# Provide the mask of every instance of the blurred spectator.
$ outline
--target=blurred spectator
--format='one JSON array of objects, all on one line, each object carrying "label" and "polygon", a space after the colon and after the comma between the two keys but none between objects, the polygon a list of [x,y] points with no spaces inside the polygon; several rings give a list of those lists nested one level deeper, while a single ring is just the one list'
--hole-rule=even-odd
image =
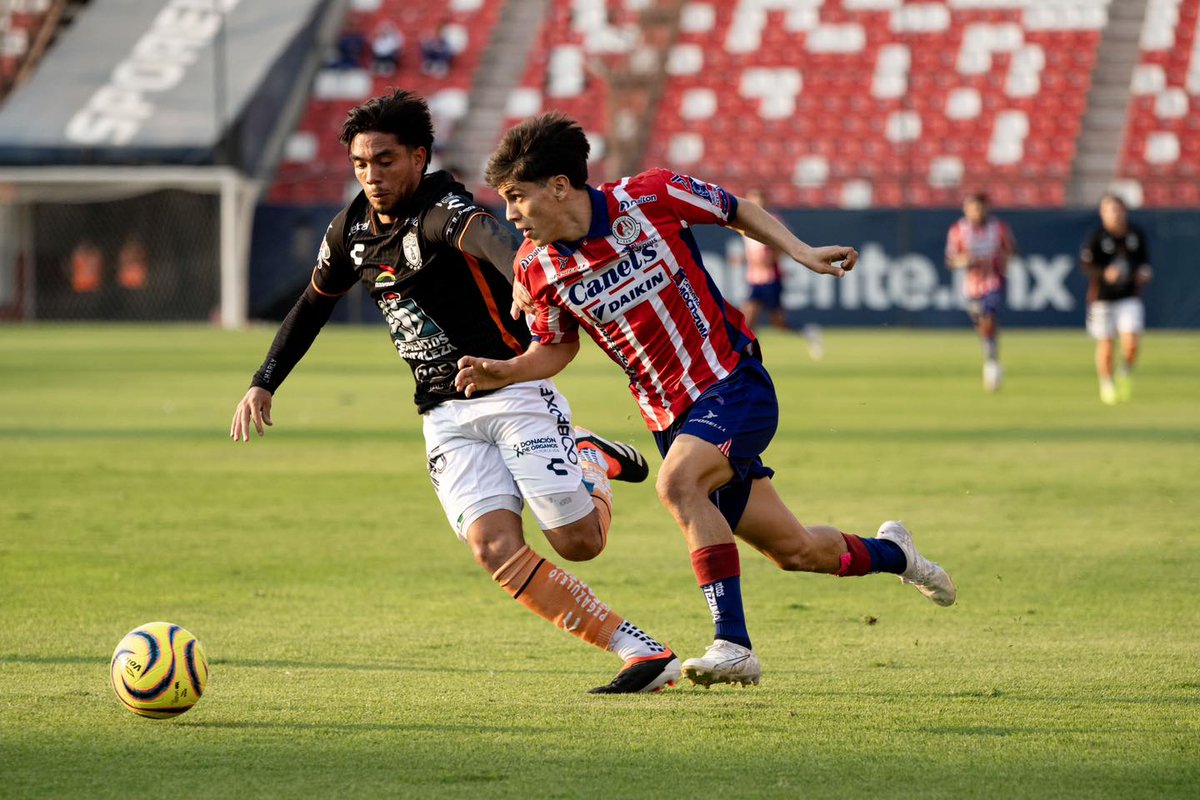
[{"label": "blurred spectator", "polygon": [[396,72],[402,59],[405,39],[402,33],[390,21],[385,20],[375,31],[371,44],[374,72],[379,75],[390,76]]},{"label": "blurred spectator", "polygon": [[72,252],[69,263],[69,274],[72,291],[77,294],[91,294],[100,290],[103,278],[103,255],[98,247],[90,241],[84,240],[77,245]]},{"label": "blurred spectator", "polygon": [[445,77],[452,65],[454,55],[447,38],[441,26],[438,29],[425,35],[421,41],[421,70],[426,75],[439,78]]},{"label": "blurred spectator", "polygon": [[126,290],[137,291],[145,289],[148,281],[149,266],[146,250],[140,239],[132,236],[121,248],[117,257],[117,283]]},{"label": "blurred spectator", "polygon": [[342,34],[337,44],[336,58],[329,66],[335,69],[358,69],[363,66],[365,54],[367,50],[367,42],[363,33],[356,28],[351,27],[346,29]]}]

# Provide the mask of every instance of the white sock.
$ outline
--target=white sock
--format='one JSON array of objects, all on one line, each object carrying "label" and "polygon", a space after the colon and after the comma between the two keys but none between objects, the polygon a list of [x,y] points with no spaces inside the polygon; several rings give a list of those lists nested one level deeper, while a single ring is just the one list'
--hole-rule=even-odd
[{"label": "white sock", "polygon": [[608,649],[614,652],[624,661],[634,658],[652,656],[662,654],[666,648],[626,619],[621,624],[611,638]]}]

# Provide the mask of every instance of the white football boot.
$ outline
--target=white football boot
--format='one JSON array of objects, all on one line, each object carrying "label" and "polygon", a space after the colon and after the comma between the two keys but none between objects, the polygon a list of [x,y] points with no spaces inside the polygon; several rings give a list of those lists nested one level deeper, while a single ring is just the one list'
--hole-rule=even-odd
[{"label": "white football boot", "polygon": [[998,361],[992,360],[988,360],[984,362],[983,373],[983,383],[985,391],[992,393],[997,392],[1001,388],[1003,377],[1003,371]]},{"label": "white football boot", "polygon": [[940,606],[950,606],[955,602],[957,593],[955,584],[947,573],[940,565],[925,558],[916,549],[910,533],[900,521],[887,521],[881,525],[877,533],[877,538],[892,541],[903,551],[907,561],[907,567],[900,577],[902,582],[913,585],[924,595]]},{"label": "white football boot", "polygon": [[803,326],[803,334],[806,340],[809,354],[811,359],[815,361],[822,361],[824,355],[823,336],[821,327],[814,323],[810,323]]},{"label": "white football boot", "polygon": [[756,685],[760,683],[762,669],[760,660],[752,650],[726,640],[717,639],[706,650],[705,656],[686,660],[682,667],[682,675],[696,684],[707,688],[716,683],[725,683],[747,685]]}]

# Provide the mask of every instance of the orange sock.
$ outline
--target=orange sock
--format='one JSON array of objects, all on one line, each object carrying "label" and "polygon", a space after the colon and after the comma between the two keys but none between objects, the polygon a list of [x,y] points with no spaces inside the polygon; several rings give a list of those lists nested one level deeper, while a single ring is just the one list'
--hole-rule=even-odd
[{"label": "orange sock", "polygon": [[609,462],[601,450],[590,446],[580,445],[578,450],[584,483],[589,490],[594,502],[605,543],[612,516],[612,492],[608,474]]},{"label": "orange sock", "polygon": [[590,587],[553,563],[540,557],[526,545],[493,574],[493,578],[518,602],[533,612],[580,639],[607,651],[614,633],[625,619],[597,599]]}]

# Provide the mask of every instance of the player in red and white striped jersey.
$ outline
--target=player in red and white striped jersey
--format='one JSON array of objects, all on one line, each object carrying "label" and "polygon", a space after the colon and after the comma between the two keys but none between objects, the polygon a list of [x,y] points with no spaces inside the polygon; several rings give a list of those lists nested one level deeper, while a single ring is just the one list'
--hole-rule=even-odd
[{"label": "player in red and white striped jersey", "polygon": [[517,256],[521,281],[540,302],[532,328],[537,339],[545,345],[577,340],[580,326],[603,344],[615,361],[624,368],[630,379],[630,386],[649,428],[663,432],[713,383],[727,377],[756,343],[739,310],[723,302],[703,267],[688,225],[709,223],[728,224],[736,200],[721,188],[662,170],[653,170],[598,190],[588,190],[592,224],[577,248],[566,254],[534,243],[528,236]]},{"label": "player in red and white striped jersey", "polygon": [[1000,388],[1002,373],[998,358],[998,314],[1003,305],[1008,260],[1015,254],[1015,241],[1008,225],[989,213],[988,200],[986,194],[976,193],[968,196],[963,203],[964,216],[951,227],[947,235],[946,262],[951,269],[965,269],[964,292],[968,310],[982,343],[984,354],[983,382],[986,390],[993,392]]},{"label": "player in red and white striped jersey", "polygon": [[858,253],[851,247],[809,247],[760,207],[706,182],[658,168],[595,189],[587,184],[588,141],[580,126],[559,113],[528,120],[507,132],[488,165],[487,180],[506,200],[507,216],[527,240],[518,252],[514,272],[536,309],[532,344],[524,354],[505,360],[462,357],[455,386],[468,394],[559,373],[578,352],[580,327],[628,374],[631,389],[665,459],[656,484],[659,496],[684,531],[698,580],[715,622],[715,640],[704,656],[685,661],[682,672],[696,683],[758,683],[762,669],[752,648],[743,613],[735,533],[784,569],[845,575],[892,571],[943,606],[954,602],[955,588],[944,570],[920,556],[900,523],[884,523],[877,538],[861,538],[827,526],[803,526],[776,494],[761,458],[778,425],[778,403],[756,339],[739,312],[725,301],[703,265],[690,228],[697,224],[730,225],[786,254],[815,272],[839,276],[854,266]]}]

